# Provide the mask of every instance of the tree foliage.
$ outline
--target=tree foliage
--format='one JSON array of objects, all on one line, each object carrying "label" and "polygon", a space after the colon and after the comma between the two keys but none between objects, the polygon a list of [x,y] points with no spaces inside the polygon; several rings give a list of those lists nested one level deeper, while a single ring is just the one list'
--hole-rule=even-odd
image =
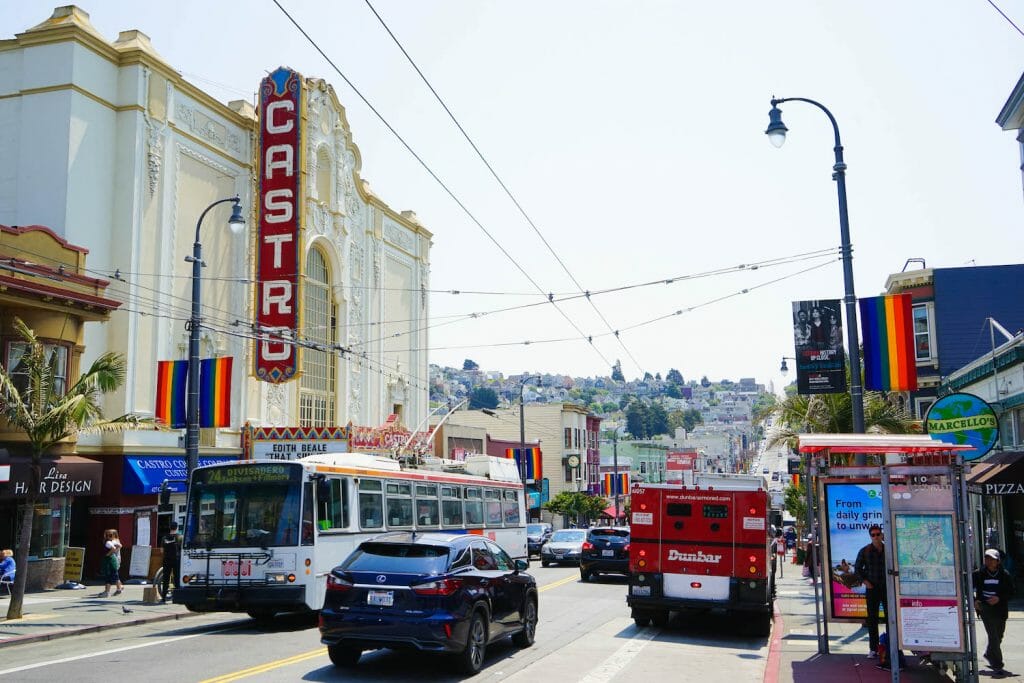
[{"label": "tree foliage", "polygon": [[484,408],[493,409],[498,406],[499,400],[496,392],[492,389],[488,387],[477,387],[471,392],[469,406],[471,410]]},{"label": "tree foliage", "polygon": [[472,371],[479,370],[479,366],[476,362],[468,358],[464,360],[462,368],[465,371]]},{"label": "tree foliage", "polygon": [[624,382],[625,380],[622,370],[621,361],[617,359],[615,363],[612,368],[611,377],[612,380],[620,382]]},{"label": "tree foliage", "polygon": [[680,372],[676,368],[671,368],[668,372],[666,376],[666,381],[675,384],[682,385],[684,384],[684,380]]},{"label": "tree foliage", "polygon": [[670,432],[669,418],[663,406],[658,402],[648,402],[634,399],[625,409],[628,432],[636,439],[647,439],[659,434],[666,434]]},{"label": "tree foliage", "polygon": [[34,517],[33,508],[45,498],[39,494],[42,457],[62,441],[86,432],[110,432],[142,428],[157,428],[154,422],[128,414],[112,420],[103,419],[100,403],[102,394],[114,391],[125,382],[126,361],[121,354],[106,353],[95,360],[70,388],[63,392],[56,356],[48,360],[45,346],[20,318],[14,318],[13,326],[25,349],[19,363],[17,378],[9,374],[7,369],[0,367],[0,414],[10,427],[24,434],[26,447],[31,457],[30,474],[27,493],[20,510],[20,528],[16,553],[16,577],[7,614],[8,619],[21,619],[27,576],[27,564]]},{"label": "tree foliage", "polygon": [[568,517],[579,527],[589,526],[591,520],[596,520],[600,514],[608,505],[608,501],[601,497],[593,496],[583,492],[563,491],[547,502],[542,507],[550,512]]}]

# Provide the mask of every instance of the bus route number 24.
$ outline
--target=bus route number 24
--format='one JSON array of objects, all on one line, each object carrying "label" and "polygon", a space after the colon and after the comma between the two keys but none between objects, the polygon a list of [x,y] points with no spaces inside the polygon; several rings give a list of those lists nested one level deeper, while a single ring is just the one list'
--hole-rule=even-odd
[{"label": "bus route number 24", "polygon": [[252,560],[246,560],[242,561],[234,560],[225,560],[222,564],[222,573],[224,577],[238,576],[247,577],[252,575]]}]

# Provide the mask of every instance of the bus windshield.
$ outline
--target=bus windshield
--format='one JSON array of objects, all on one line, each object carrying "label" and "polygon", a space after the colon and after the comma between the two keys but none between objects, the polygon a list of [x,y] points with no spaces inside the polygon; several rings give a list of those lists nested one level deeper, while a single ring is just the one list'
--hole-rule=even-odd
[{"label": "bus windshield", "polygon": [[227,465],[198,470],[194,474],[188,505],[188,512],[184,542],[186,548],[201,548],[253,546],[265,548],[297,545],[299,540],[301,468],[282,464],[266,464]]}]

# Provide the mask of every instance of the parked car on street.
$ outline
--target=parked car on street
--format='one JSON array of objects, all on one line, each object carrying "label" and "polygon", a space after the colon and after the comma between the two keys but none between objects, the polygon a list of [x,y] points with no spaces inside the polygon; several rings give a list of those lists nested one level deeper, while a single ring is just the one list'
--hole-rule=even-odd
[{"label": "parked car on street", "polygon": [[630,531],[628,527],[596,527],[589,530],[587,538],[581,548],[580,570],[581,580],[585,582],[600,574],[611,573],[629,575],[629,553]]},{"label": "parked car on street", "polygon": [[319,622],[321,641],[328,646],[329,659],[338,667],[354,667],[364,650],[386,648],[445,653],[453,657],[462,671],[471,675],[481,670],[488,644],[508,635],[518,647],[530,647],[534,642],[538,611],[537,587],[526,560],[514,560],[491,540],[476,535],[435,533],[391,532],[361,543],[351,555],[328,575],[325,599]]},{"label": "parked car on street", "polygon": [[527,525],[527,534],[528,556],[540,555],[541,547],[550,539],[553,532],[552,524],[546,523],[531,523]]},{"label": "parked car on street", "polygon": [[541,548],[541,560],[542,566],[546,567],[553,563],[561,564],[566,563],[579,564],[582,546],[587,536],[587,529],[562,529],[554,532],[549,540]]}]

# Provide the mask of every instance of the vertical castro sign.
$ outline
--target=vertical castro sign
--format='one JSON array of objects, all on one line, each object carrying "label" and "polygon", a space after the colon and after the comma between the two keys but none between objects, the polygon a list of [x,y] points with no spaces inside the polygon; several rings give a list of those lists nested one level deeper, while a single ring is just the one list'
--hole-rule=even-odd
[{"label": "vertical castro sign", "polygon": [[258,379],[276,384],[295,378],[298,368],[298,351],[292,340],[298,327],[299,277],[302,183],[301,160],[303,88],[301,75],[282,66],[264,79],[260,87],[259,212],[256,269],[255,315],[259,332],[255,356],[255,372]]}]

